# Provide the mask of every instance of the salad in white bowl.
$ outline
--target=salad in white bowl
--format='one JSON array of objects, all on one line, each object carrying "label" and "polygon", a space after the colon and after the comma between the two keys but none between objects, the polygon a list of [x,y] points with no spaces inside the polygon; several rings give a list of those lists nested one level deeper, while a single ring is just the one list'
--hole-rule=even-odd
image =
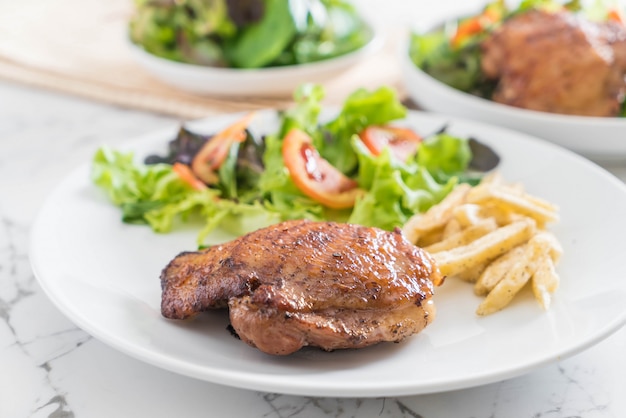
[{"label": "salad in white bowl", "polygon": [[135,11],[129,23],[129,44],[131,53],[143,67],[167,83],[194,93],[239,96],[263,95],[268,96],[288,95],[303,81],[321,83],[341,73],[378,49],[382,44],[382,38],[351,4],[342,0],[208,0],[135,0]]},{"label": "salad in white bowl", "polygon": [[403,55],[404,80],[411,98],[422,108],[500,125],[533,134],[591,157],[623,157],[626,153],[624,108],[626,92],[626,30],[620,8],[607,2],[595,2],[593,6],[583,7],[580,2],[563,3],[552,0],[526,0],[511,8],[504,1],[497,0],[487,4],[481,11],[469,16],[453,17],[430,30],[413,32]]}]

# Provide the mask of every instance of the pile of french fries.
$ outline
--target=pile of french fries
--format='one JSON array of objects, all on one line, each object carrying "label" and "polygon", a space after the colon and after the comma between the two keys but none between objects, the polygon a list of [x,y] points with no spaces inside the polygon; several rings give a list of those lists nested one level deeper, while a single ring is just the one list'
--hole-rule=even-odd
[{"label": "pile of french fries", "polygon": [[507,184],[497,172],[484,178],[479,185],[472,187],[466,184],[460,184],[441,202],[424,213],[412,216],[403,228],[403,232],[410,241],[428,251],[437,262],[442,273],[448,277],[456,277],[474,284],[474,293],[485,297],[475,313],[482,316],[491,314],[505,308],[529,281],[535,298],[544,309],[549,309],[552,294],[558,288],[560,280],[555,268],[562,254],[562,247],[554,235],[546,229],[547,224],[559,221],[558,208],[550,202],[528,194],[520,184]]}]

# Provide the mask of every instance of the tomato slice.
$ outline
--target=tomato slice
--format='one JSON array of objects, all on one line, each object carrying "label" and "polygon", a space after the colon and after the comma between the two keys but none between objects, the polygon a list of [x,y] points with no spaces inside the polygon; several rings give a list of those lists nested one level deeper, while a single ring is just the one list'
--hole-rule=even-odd
[{"label": "tomato slice", "polygon": [[193,188],[197,190],[202,190],[207,189],[207,185],[197,177],[192,171],[189,166],[179,162],[175,162],[173,165],[173,171],[186,183]]},{"label": "tomato slice", "polygon": [[454,35],[451,40],[451,43],[453,47],[457,48],[466,40],[472,36],[481,33],[490,25],[491,25],[503,19],[503,10],[501,9],[502,5],[499,3],[495,3],[486,7],[481,14],[468,19],[460,23]]},{"label": "tomato slice", "polygon": [[201,148],[192,161],[191,167],[194,174],[207,184],[216,184],[220,181],[216,172],[228,156],[229,149],[233,143],[246,141],[246,129],[255,115],[255,113],[251,112],[225,129],[215,135]]},{"label": "tomato slice", "polygon": [[359,136],[371,153],[376,156],[380,155],[385,147],[389,147],[393,156],[402,161],[406,161],[411,156],[415,154],[422,139],[417,133],[410,129],[401,127],[383,126],[373,125],[366,128]]},{"label": "tomato slice", "polygon": [[358,187],[357,182],[349,178],[334,167],[320,155],[313,145],[309,134],[295,128],[288,132],[283,141],[282,152],[285,165],[292,179],[296,185],[305,195],[329,208],[342,209],[353,207],[357,198],[365,192]]},{"label": "tomato slice", "polygon": [[615,7],[613,7],[608,11],[607,16],[607,20],[622,24],[622,25],[626,23],[626,20],[623,13],[619,8]]}]

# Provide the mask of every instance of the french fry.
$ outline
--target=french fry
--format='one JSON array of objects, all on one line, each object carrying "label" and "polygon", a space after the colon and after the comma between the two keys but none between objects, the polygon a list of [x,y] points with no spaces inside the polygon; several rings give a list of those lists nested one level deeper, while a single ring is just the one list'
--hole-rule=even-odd
[{"label": "french fry", "polygon": [[522,182],[514,183],[506,182],[500,172],[496,171],[485,176],[480,183],[480,187],[487,186],[493,186],[506,189],[517,192],[523,192],[524,188]]},{"label": "french fry", "polygon": [[422,247],[432,255],[444,276],[452,276],[474,284],[474,294],[485,297],[476,312],[479,316],[489,315],[506,307],[525,284],[530,283],[534,297],[544,309],[548,309],[554,292],[558,288],[560,280],[555,267],[562,255],[563,249],[555,236],[546,230],[546,225],[559,219],[557,205],[526,193],[521,183],[506,183],[500,174],[496,172],[484,177],[480,184],[472,188],[466,185],[459,186],[440,203],[423,214],[412,217],[402,230],[410,241]]},{"label": "french fry", "polygon": [[497,223],[499,225],[505,225],[520,219],[523,215],[518,214],[496,202],[488,202],[484,204],[466,203],[458,207],[454,212],[454,219],[460,224],[465,227],[475,224],[485,219],[493,218]]},{"label": "french fry", "polygon": [[418,243],[420,235],[423,232],[419,230],[420,219],[425,215],[419,213],[414,215],[403,225],[402,230],[403,235],[407,238],[408,241],[414,244]]},{"label": "french fry", "polygon": [[479,278],[484,270],[488,267],[489,263],[485,262],[487,263],[482,263],[475,266],[469,269],[463,271],[457,274],[456,277],[464,281],[471,283],[475,283]]},{"label": "french fry", "polygon": [[420,247],[425,247],[433,244],[442,240],[445,231],[441,228],[431,230],[422,232],[417,242]]},{"label": "french fry", "polygon": [[482,179],[480,183],[480,185],[494,185],[499,186],[504,185],[506,184],[503,177],[499,171],[493,171],[493,172],[486,174]]},{"label": "french fry", "polygon": [[531,280],[533,294],[535,298],[539,303],[543,309],[547,310],[549,308],[551,301],[551,293],[555,292],[559,285],[560,279],[557,273],[556,273],[553,261],[549,254],[544,254],[540,260],[539,265]]},{"label": "french fry", "polygon": [[542,239],[547,240],[547,244],[549,249],[549,254],[553,262],[554,263],[558,263],[563,253],[563,249],[560,243],[557,239],[553,234],[546,231],[541,232]]},{"label": "french fry", "polygon": [[527,218],[515,222],[497,229],[466,245],[446,251],[437,252],[432,254],[440,268],[441,273],[446,276],[454,276],[461,272],[472,268],[482,263],[492,260],[505,253],[516,246],[528,241],[535,231],[535,223],[531,218]]},{"label": "french fry", "polygon": [[461,224],[455,219],[453,218],[447,223],[443,229],[442,234],[442,240],[444,240],[455,234],[460,232],[463,228]]},{"label": "french fry", "polygon": [[467,195],[467,202],[472,203],[495,202],[517,213],[533,218],[539,223],[553,222],[558,220],[558,209],[553,205],[546,201],[522,192],[514,192],[505,188],[499,188],[487,185],[483,187],[479,185],[471,190]]},{"label": "french fry", "polygon": [[495,230],[497,226],[496,222],[492,219],[486,219],[460,231],[431,245],[424,247],[425,250],[434,253],[448,250],[465,245]]},{"label": "french fry", "polygon": [[454,209],[453,213],[454,219],[457,222],[464,228],[469,227],[478,223],[485,219],[485,215],[483,209],[480,205],[476,204],[471,204],[467,203],[461,205]]},{"label": "french fry", "polygon": [[514,212],[507,208],[502,205],[495,204],[489,203],[481,206],[481,215],[485,218],[494,218],[499,225],[506,225],[513,222],[523,218],[524,216]]},{"label": "french fry", "polygon": [[522,255],[504,277],[488,294],[476,311],[477,314],[482,316],[491,314],[502,309],[510,303],[514,297],[533,275],[539,266],[542,255],[547,254],[549,250],[549,244],[547,240],[540,236],[534,236],[528,243]]},{"label": "french fry", "polygon": [[464,202],[466,195],[472,187],[465,183],[457,186],[438,204],[432,207],[423,214],[415,215],[408,220],[403,229],[403,233],[412,243],[418,243],[421,237],[426,233],[438,230],[442,230],[451,217],[454,209]]},{"label": "french fry", "polygon": [[522,244],[512,249],[495,260],[486,267],[475,284],[474,289],[474,294],[481,296],[487,295],[497,284],[500,281],[504,278],[507,273],[523,255],[527,244]]}]

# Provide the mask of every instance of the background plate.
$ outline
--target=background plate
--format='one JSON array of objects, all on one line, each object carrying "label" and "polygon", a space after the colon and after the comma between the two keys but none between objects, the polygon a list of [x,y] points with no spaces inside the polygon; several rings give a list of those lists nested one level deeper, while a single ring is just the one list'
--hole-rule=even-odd
[{"label": "background plate", "polygon": [[544,139],[588,157],[600,160],[626,159],[626,117],[598,117],[567,115],[536,111],[505,105],[460,91],[439,81],[423,71],[414,64],[407,53],[408,46],[402,50],[401,62],[404,85],[410,98],[423,110],[443,113],[495,125],[522,132]]},{"label": "background plate", "polygon": [[291,97],[295,89],[305,81],[315,83],[321,83],[326,82],[343,73],[377,52],[383,47],[384,37],[369,24],[372,37],[366,44],[355,50],[339,56],[315,62],[277,67],[271,67],[252,69],[228,68],[204,66],[178,62],[156,56],[129,41],[128,46],[131,54],[139,64],[152,74],[166,83],[192,93],[207,95],[221,95],[231,97],[251,97],[262,96],[267,97],[286,96]]}]

